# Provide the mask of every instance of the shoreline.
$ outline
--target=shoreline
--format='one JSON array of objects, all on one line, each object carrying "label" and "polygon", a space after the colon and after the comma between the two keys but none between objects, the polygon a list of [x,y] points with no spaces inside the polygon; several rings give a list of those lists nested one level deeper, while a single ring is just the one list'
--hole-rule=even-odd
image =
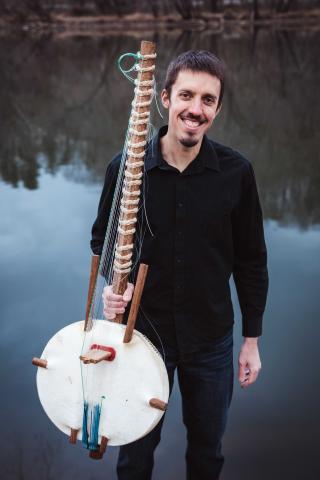
[{"label": "shoreline", "polygon": [[320,30],[320,8],[307,10],[297,10],[286,13],[273,13],[262,11],[257,17],[252,11],[244,10],[239,11],[227,10],[218,14],[203,13],[197,17],[187,20],[183,19],[177,15],[164,16],[155,18],[153,15],[136,13],[121,17],[96,15],[79,16],[64,14],[57,14],[51,15],[49,20],[44,20],[36,16],[29,16],[23,21],[18,22],[15,16],[3,16],[0,20],[0,32],[12,32],[37,33],[48,32],[75,35],[85,35],[94,34],[104,35],[152,31],[190,30],[201,31],[208,30],[214,33],[221,33],[227,30],[252,30],[258,28],[266,28],[280,30]]}]

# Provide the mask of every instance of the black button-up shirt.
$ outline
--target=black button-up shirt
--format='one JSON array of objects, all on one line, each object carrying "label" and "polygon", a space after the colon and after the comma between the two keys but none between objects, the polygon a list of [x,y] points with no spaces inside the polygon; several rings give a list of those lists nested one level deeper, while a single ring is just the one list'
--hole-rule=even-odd
[{"label": "black button-up shirt", "polygon": [[[192,352],[209,348],[212,340],[228,333],[233,324],[233,310],[230,293],[229,280],[233,273],[242,313],[243,335],[247,337],[260,336],[268,286],[268,278],[262,216],[253,170],[250,162],[237,152],[204,137],[199,153],[183,172],[169,165],[161,155],[160,138],[168,129],[163,126],[148,148],[145,163],[144,188],[144,203],[139,220],[143,233],[143,240],[140,261],[150,265],[142,299],[142,310],[137,327],[159,346],[152,324],[164,343],[177,348],[182,352]],[[108,167],[96,221],[93,226],[91,246],[94,253],[101,254],[110,209],[121,156],[117,155]]]}]

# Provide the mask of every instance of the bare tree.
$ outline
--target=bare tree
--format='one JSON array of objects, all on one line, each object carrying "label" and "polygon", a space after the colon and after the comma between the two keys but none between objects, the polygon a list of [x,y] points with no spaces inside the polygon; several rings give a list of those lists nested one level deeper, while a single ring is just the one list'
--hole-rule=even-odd
[{"label": "bare tree", "polygon": [[116,10],[116,2],[112,0],[94,0],[94,3],[99,13],[106,14],[114,13],[114,10]]},{"label": "bare tree", "polygon": [[174,6],[176,10],[181,16],[184,20],[188,20],[192,18],[193,16],[193,4],[192,0],[174,0]]},{"label": "bare tree", "polygon": [[292,7],[294,3],[294,0],[278,0],[277,2],[276,11],[280,13],[287,13]]},{"label": "bare tree", "polygon": [[44,5],[42,0],[20,0],[20,2],[15,2],[8,0],[0,0],[0,12],[6,15],[13,16],[16,21],[20,23],[24,23],[30,16],[34,16],[47,23],[51,23],[51,14],[55,6],[55,0],[51,0],[51,1]]},{"label": "bare tree", "polygon": [[299,3],[302,5],[307,3],[312,4],[312,1],[307,2],[292,0],[265,0],[263,3],[267,5],[272,10],[277,13],[283,13],[287,12],[292,8],[295,3]]},{"label": "bare tree", "polygon": [[218,9],[218,0],[210,0],[210,8],[212,12],[216,12]]},{"label": "bare tree", "polygon": [[259,18],[259,0],[253,0],[253,19],[255,20]]},{"label": "bare tree", "polygon": [[156,19],[159,15],[160,11],[161,0],[150,0],[150,7],[153,15]]},{"label": "bare tree", "polygon": [[47,23],[51,23],[51,13],[55,6],[55,0],[51,0],[49,4],[43,5],[43,0],[22,0],[22,2],[21,3],[25,5],[26,10],[32,14],[35,14],[41,20]]}]

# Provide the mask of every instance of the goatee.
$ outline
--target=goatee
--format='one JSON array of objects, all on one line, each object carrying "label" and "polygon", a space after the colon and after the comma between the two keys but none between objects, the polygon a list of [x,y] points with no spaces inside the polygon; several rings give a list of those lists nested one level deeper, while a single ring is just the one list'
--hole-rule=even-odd
[{"label": "goatee", "polygon": [[191,138],[181,138],[183,139],[179,139],[180,143],[184,146],[188,148],[194,147],[199,141],[199,140]]}]

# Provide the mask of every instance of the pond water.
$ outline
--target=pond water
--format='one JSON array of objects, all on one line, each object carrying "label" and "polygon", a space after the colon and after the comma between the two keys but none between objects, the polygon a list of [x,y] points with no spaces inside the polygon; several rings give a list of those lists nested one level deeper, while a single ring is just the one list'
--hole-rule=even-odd
[{"label": "pond water", "polygon": [[[116,479],[115,468],[117,449],[109,448],[103,462],[92,462],[81,445],[70,446],[64,436],[47,419],[38,400],[31,358],[40,354],[49,338],[64,325],[83,318],[90,262],[89,242],[91,225],[95,217],[106,165],[123,144],[133,89],[116,68],[116,59],[121,53],[138,50],[140,34],[130,36],[90,37],[49,36],[40,38],[4,37],[0,45],[0,102],[2,117],[0,136],[0,262],[2,330],[0,338],[1,405],[1,479]],[[210,134],[214,138],[243,152],[254,164],[265,219],[266,239],[269,252],[270,287],[261,346],[263,368],[258,382],[245,392],[236,384],[224,446],[226,461],[222,480],[315,480],[320,478],[319,456],[319,353],[320,211],[319,112],[315,94],[319,84],[319,32],[261,31],[252,35],[236,32],[220,35],[187,32],[147,33],[144,38],[155,39],[159,47],[157,74],[159,89],[169,60],[181,51],[193,48],[212,49],[225,60],[229,69],[229,79],[223,109]],[[162,441],[156,453],[155,480],[184,479],[185,430],[182,424],[179,391],[175,386],[166,418]],[[235,366],[241,341],[239,308],[233,291],[236,315],[235,338]],[[163,122],[155,110],[153,117],[155,127]]]}]

